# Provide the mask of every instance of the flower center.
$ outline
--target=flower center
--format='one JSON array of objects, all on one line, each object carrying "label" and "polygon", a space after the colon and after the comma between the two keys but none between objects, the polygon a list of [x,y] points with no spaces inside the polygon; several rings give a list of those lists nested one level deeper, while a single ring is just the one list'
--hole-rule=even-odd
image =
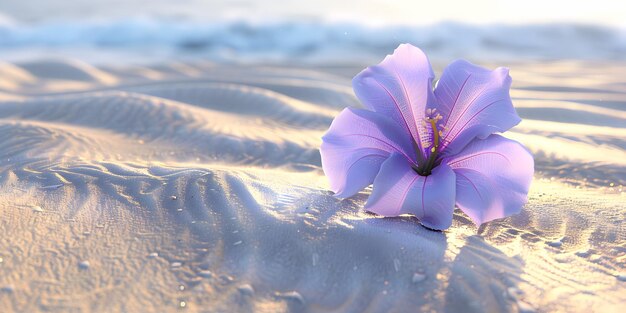
[{"label": "flower center", "polygon": [[442,134],[442,131],[438,129],[437,123],[443,118],[439,113],[435,114],[436,109],[427,109],[426,112],[427,117],[424,120],[424,127],[430,127],[432,132],[432,143],[430,147],[430,154],[425,162],[416,168],[415,170],[418,174],[422,176],[426,176],[430,175],[432,170],[435,166],[435,163],[437,159],[437,155],[439,151],[440,138]]}]

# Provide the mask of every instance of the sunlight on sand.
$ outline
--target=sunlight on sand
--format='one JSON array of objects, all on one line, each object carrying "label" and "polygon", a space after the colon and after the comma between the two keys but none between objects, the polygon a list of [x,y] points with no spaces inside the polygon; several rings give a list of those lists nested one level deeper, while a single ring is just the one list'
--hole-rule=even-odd
[{"label": "sunlight on sand", "polygon": [[345,106],[359,106],[350,89],[350,78],[359,68],[318,70],[293,68],[219,66],[211,63],[161,65],[152,67],[100,68],[71,60],[0,65],[0,204],[0,307],[13,311],[109,311],[154,312],[187,310],[282,312],[286,311],[385,312],[391,307],[443,312],[619,311],[625,302],[626,248],[624,189],[626,182],[626,79],[622,74],[626,66],[586,67],[582,64],[522,64],[512,67],[514,103],[524,121],[509,134],[529,148],[536,157],[536,173],[527,204],[520,214],[477,227],[459,210],[447,232],[434,232],[421,227],[413,217],[383,218],[362,211],[369,189],[342,202],[331,195],[320,167],[319,143],[332,118]]}]

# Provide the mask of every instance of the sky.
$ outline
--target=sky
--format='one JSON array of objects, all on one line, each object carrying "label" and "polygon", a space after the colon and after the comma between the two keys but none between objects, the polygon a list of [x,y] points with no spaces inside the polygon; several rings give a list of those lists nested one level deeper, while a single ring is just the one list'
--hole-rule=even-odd
[{"label": "sky", "polygon": [[233,0],[30,0],[0,0],[0,11],[4,18],[23,23],[32,23],[81,19],[121,19],[143,16],[215,21],[226,19],[254,21],[304,19],[359,22],[372,25],[405,24],[421,25],[449,21],[464,23],[481,24],[504,23],[509,24],[554,23],[568,22],[603,25],[626,28],[626,1],[616,0],[575,1],[559,0],[441,0],[437,1],[383,0],[297,0],[287,1]]}]

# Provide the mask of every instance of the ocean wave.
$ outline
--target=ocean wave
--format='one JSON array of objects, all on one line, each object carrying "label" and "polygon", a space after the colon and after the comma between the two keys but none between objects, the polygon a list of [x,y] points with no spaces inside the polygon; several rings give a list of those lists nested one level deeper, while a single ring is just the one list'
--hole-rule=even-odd
[{"label": "ocean wave", "polygon": [[113,50],[125,50],[139,48],[158,48],[170,54],[176,53],[199,54],[221,60],[292,60],[343,61],[347,59],[357,61],[369,61],[389,52],[400,43],[407,42],[417,45],[428,51],[430,55],[447,59],[459,57],[478,59],[586,59],[619,60],[626,59],[626,30],[602,26],[571,24],[495,25],[473,25],[447,22],[426,26],[369,26],[353,23],[337,23],[308,21],[298,22],[254,23],[238,21],[207,23],[200,22],[166,21],[144,18],[123,20],[90,22],[61,22],[32,25],[20,25],[8,19],[0,25],[0,46],[5,50],[15,50],[33,48],[71,49],[77,47]]}]

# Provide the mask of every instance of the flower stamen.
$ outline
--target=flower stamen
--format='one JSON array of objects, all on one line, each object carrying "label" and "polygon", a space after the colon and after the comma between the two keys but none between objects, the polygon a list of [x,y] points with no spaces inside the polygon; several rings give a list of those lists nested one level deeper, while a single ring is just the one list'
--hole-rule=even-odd
[{"label": "flower stamen", "polygon": [[[427,176],[431,174],[432,169],[435,163],[439,147],[440,141],[441,136],[444,135],[442,131],[437,128],[437,123],[444,118],[439,114],[437,114],[433,117],[427,117],[424,119],[425,125],[430,125],[432,131],[433,137],[432,145],[430,149],[430,154],[427,161],[416,170],[419,174],[423,176]],[[431,116],[435,113],[435,109],[427,109],[426,113]]]}]

